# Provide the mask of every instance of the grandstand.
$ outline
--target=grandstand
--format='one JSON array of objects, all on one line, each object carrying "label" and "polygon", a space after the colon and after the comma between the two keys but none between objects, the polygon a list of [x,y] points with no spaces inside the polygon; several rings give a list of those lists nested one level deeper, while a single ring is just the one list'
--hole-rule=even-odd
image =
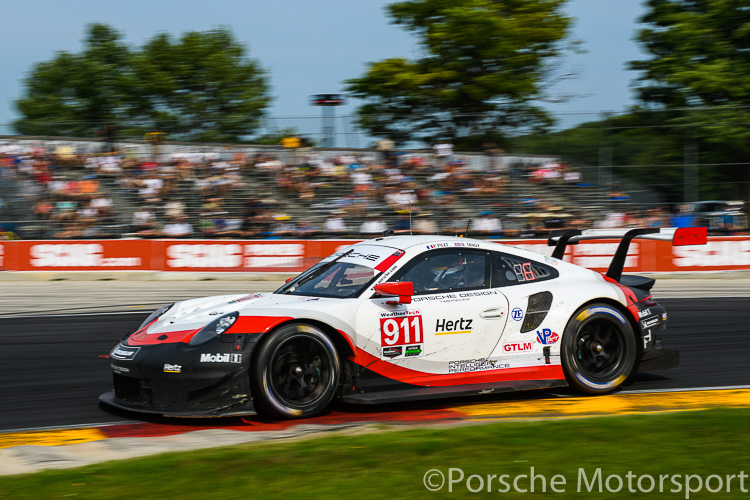
[{"label": "grandstand", "polygon": [[[447,160],[436,158],[428,151],[399,151],[387,164],[377,150],[324,148],[287,150],[277,147],[234,145],[161,144],[157,146],[143,142],[104,143],[95,141],[7,137],[0,139],[0,205],[4,229],[24,239],[124,238],[182,237],[193,238],[307,238],[342,237],[359,238],[376,234],[366,229],[404,230],[404,225],[445,233],[468,233],[481,237],[502,237],[544,235],[551,229],[577,225],[589,226],[607,218],[607,213],[630,213],[639,205],[623,192],[618,197],[559,158],[505,154],[500,157],[499,168],[487,155],[457,153]],[[334,216],[346,226],[332,234],[325,224]]]}]

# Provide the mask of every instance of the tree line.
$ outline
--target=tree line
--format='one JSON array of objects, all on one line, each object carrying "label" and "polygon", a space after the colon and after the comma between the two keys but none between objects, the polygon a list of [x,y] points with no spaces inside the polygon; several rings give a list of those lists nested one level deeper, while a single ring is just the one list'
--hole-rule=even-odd
[{"label": "tree line", "polygon": [[[555,120],[544,107],[544,102],[555,98],[554,83],[569,76],[564,70],[564,56],[579,49],[580,44],[572,38],[572,20],[562,12],[567,0],[404,0],[386,6],[390,20],[416,36],[420,56],[412,59],[392,58],[368,63],[363,74],[343,82],[346,93],[362,101],[356,112],[360,126],[372,137],[392,139],[396,144],[450,140],[459,148],[477,148],[491,142],[506,148],[520,140],[540,154],[563,140],[570,159],[600,164],[602,141],[615,146],[613,163],[621,165],[673,165],[657,169],[623,169],[622,175],[679,185],[682,164],[690,163],[689,155],[701,162],[702,196],[736,194],[750,200],[750,170],[747,166],[750,130],[744,118],[750,102],[750,15],[746,0],[648,0],[636,38],[647,57],[627,64],[634,73],[638,103],[618,116],[584,124],[562,132],[550,132]],[[272,99],[268,74],[227,28],[185,33],[179,38],[159,33],[139,47],[129,47],[114,28],[100,23],[88,26],[80,53],[59,52],[51,60],[35,64],[24,81],[24,95],[14,103],[21,117],[13,124],[17,133],[35,135],[93,136],[110,126],[123,135],[136,135],[155,130],[164,132],[171,140],[241,142],[254,136]],[[670,197],[679,198],[674,189],[664,189]]]}]

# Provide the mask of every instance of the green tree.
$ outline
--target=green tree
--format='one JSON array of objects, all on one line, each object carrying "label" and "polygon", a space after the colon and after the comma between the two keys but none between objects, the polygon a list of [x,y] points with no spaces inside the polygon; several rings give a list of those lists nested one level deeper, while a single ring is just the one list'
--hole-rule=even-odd
[{"label": "green tree", "polygon": [[543,129],[552,123],[550,116],[535,103],[546,98],[548,89],[558,74],[555,64],[563,53],[576,45],[566,41],[572,20],[562,14],[561,9],[566,0],[465,0],[461,2],[450,0],[408,0],[392,4],[387,8],[394,23],[402,26],[418,37],[423,56],[415,60],[396,58],[370,63],[364,75],[347,81],[347,92],[365,101],[358,111],[360,124],[374,136],[390,138],[398,143],[417,140],[428,141],[474,136],[497,138],[498,131],[510,131]]},{"label": "green tree", "polygon": [[659,117],[662,125],[672,125],[671,133],[697,148],[702,162],[707,160],[715,165],[710,172],[712,178],[735,185],[739,180],[746,200],[750,200],[750,168],[747,164],[750,153],[750,130],[746,122],[747,109],[750,104],[750,13],[747,0],[649,0],[646,5],[648,10],[641,20],[646,26],[637,33],[637,40],[650,55],[647,59],[630,62],[630,68],[640,72],[637,90],[643,109],[663,112],[655,115]]},{"label": "green tree", "polygon": [[167,34],[159,34],[146,43],[134,57],[133,67],[138,83],[133,88],[136,115],[140,121],[153,129],[164,131],[170,139],[235,142],[250,134],[258,128],[265,109],[271,101],[266,75],[257,62],[246,57],[244,47],[236,41],[230,31],[221,28],[206,32],[188,32],[177,41]]},{"label": "green tree", "polygon": [[235,40],[231,32],[225,29],[186,33],[177,41],[167,34],[157,34],[140,48],[132,49],[122,43],[120,34],[107,25],[95,24],[88,27],[83,52],[79,54],[58,53],[53,60],[36,64],[25,81],[25,95],[15,103],[22,117],[14,123],[16,131],[23,134],[40,135],[94,136],[106,125],[117,125],[122,135],[141,136],[144,132],[162,131],[170,140],[235,142],[253,133],[257,127],[271,98],[265,72],[257,62],[247,57],[245,47]]},{"label": "green tree", "polygon": [[50,61],[37,63],[24,81],[26,95],[14,103],[22,116],[14,125],[18,133],[32,135],[92,135],[104,125],[127,118],[129,107],[129,88],[134,81],[130,65],[130,50],[121,42],[121,35],[111,28],[100,23],[88,26],[83,52],[79,54],[60,52]]}]

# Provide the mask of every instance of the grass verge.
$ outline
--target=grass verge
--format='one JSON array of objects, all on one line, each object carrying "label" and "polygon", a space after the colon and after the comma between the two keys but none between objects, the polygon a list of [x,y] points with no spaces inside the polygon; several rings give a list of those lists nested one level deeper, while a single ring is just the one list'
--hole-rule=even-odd
[{"label": "grass verge", "polygon": [[[311,499],[477,498],[481,497],[556,498],[749,498],[750,478],[740,477],[745,467],[750,474],[750,437],[746,430],[750,409],[718,409],[668,414],[522,422],[508,422],[437,429],[428,427],[355,435],[336,435],[290,442],[243,445],[199,451],[172,453],[145,458],[105,463],[87,467],[0,478],[0,496],[3,500],[75,498],[80,499],[243,499],[256,498]],[[439,492],[428,491],[423,481],[428,470],[438,469],[447,480]],[[439,473],[429,478],[432,485],[439,485]],[[452,467],[453,480],[463,477],[449,488]],[[530,492],[532,467],[534,492]]]}]

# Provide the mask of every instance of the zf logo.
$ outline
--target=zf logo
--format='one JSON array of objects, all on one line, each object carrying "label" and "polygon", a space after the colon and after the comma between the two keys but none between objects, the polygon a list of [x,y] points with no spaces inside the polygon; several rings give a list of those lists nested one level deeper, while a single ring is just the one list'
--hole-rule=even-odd
[{"label": "zf logo", "polygon": [[511,316],[513,320],[518,321],[522,320],[524,315],[524,313],[522,309],[517,307],[511,311]]}]

